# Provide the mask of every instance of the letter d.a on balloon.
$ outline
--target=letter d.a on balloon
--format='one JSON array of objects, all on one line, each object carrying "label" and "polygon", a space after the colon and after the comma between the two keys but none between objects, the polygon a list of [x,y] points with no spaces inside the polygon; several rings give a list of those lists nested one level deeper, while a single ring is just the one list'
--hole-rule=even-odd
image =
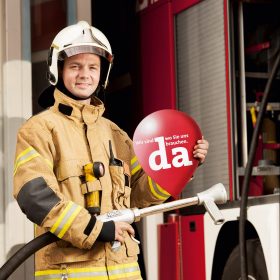
[{"label": "letter d.a on balloon", "polygon": [[181,193],[184,188],[193,175],[199,163],[197,159],[193,157],[193,150],[198,140],[203,138],[199,127],[192,117],[180,111],[171,109],[163,109],[155,112],[149,115],[142,120],[137,127],[134,133],[133,140],[134,149],[139,162],[146,173],[165,190],[174,197]]}]

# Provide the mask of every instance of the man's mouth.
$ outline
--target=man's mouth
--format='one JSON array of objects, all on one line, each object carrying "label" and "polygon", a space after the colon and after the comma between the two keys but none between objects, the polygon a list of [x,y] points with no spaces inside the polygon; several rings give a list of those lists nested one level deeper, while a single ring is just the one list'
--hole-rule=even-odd
[{"label": "man's mouth", "polygon": [[90,85],[91,84],[85,83],[76,83],[76,87],[81,88],[88,88]]}]

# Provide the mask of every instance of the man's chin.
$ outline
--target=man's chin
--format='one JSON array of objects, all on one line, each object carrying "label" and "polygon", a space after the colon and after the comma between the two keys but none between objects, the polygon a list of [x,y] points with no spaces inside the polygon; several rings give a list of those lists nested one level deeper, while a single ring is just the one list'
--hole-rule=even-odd
[{"label": "man's chin", "polygon": [[86,92],[80,91],[78,92],[74,92],[73,95],[74,95],[78,98],[85,99],[91,98],[90,97],[92,94],[92,92]]}]

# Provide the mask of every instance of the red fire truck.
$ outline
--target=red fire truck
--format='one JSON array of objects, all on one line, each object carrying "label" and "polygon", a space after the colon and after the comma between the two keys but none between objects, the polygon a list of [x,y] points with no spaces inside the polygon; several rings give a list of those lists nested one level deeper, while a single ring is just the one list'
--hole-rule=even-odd
[{"label": "red fire truck", "polygon": [[[251,141],[262,99],[280,44],[279,1],[232,0],[138,0],[140,40],[141,95],[144,115],[166,108],[178,109],[191,115],[198,123],[205,137],[210,143],[210,150],[205,164],[198,168],[192,181],[184,189],[181,197],[189,197],[218,182],[224,183],[228,193],[228,202],[220,208],[225,218],[225,224],[216,226],[202,208],[189,208],[165,216],[165,222],[158,227],[159,243],[159,279],[184,279],[197,280],[240,279],[239,248],[239,228],[240,200]],[[280,163],[279,159],[280,135],[280,74],[279,70],[271,86],[265,114],[259,135],[249,183],[249,194],[245,227],[245,238],[247,250],[248,279],[265,279],[280,280],[279,233],[279,185]]]}]

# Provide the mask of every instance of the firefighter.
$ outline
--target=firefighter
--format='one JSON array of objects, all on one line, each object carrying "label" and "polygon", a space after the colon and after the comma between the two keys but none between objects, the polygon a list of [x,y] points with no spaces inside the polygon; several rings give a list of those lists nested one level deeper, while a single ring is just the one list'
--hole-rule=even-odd
[{"label": "firefighter", "polygon": [[[126,133],[111,121],[103,117],[104,105],[95,95],[102,88],[106,88],[113,59],[110,44],[102,32],[82,21],[61,30],[54,39],[50,48],[48,59],[48,77],[51,85],[48,89],[44,100],[51,105],[48,109],[30,118],[20,129],[17,136],[16,155],[14,170],[14,195],[21,209],[32,222],[36,224],[35,235],[37,236],[49,231],[59,237],[59,241],[51,244],[35,253],[35,279],[143,279],[136,259],[140,249],[134,238],[134,231],[130,224],[119,222],[102,222],[96,219],[96,214],[102,214],[117,209],[133,207],[143,207],[161,203],[169,197],[168,193],[144,173],[135,156],[132,142]],[[193,151],[201,164],[205,159],[208,149],[208,141],[201,138]],[[98,194],[95,207],[91,208],[86,198],[90,194]],[[111,243],[114,239],[120,241],[121,245],[117,250],[113,249]]]}]

